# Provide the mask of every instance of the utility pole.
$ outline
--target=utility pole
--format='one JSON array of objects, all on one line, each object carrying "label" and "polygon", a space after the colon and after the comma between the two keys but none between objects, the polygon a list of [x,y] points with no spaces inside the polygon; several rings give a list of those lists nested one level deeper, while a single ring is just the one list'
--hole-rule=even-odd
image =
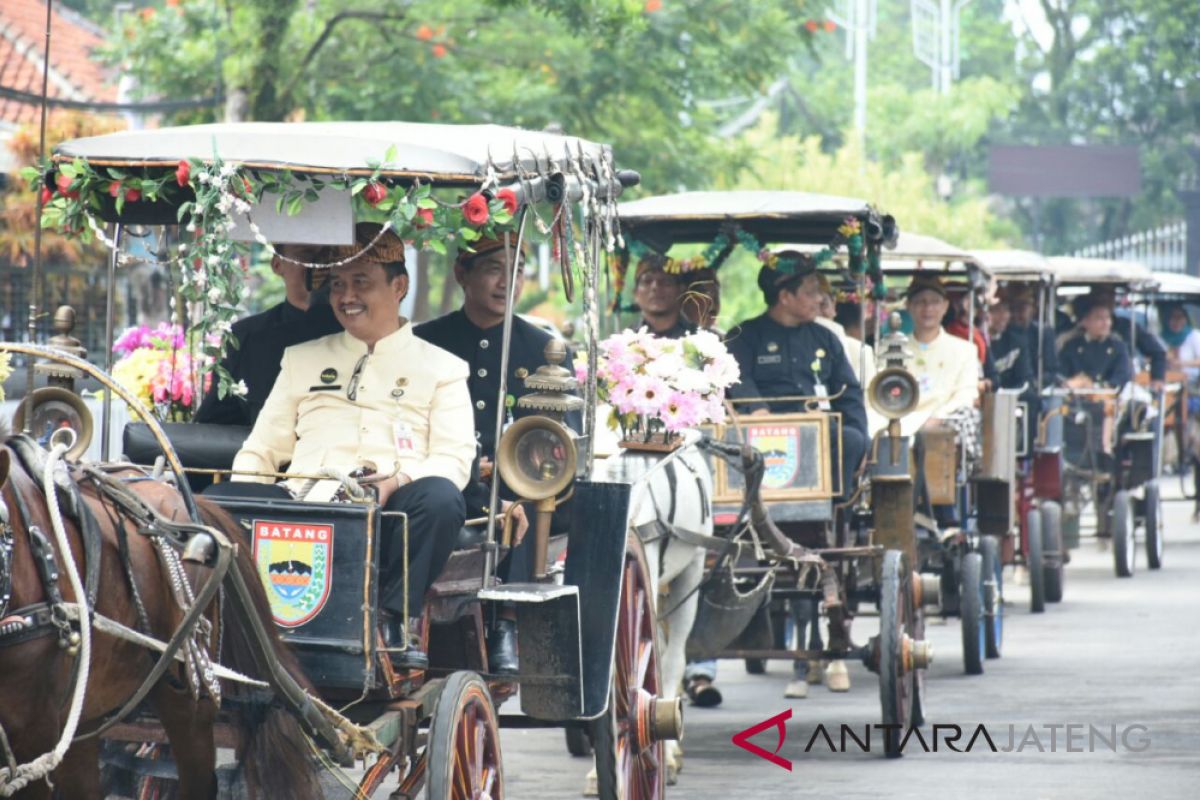
[{"label": "utility pole", "polygon": [[960,49],[959,38],[961,11],[971,0],[911,0],[912,39],[914,56],[931,69],[932,89],[944,95],[949,93],[954,81],[958,79],[960,72]]},{"label": "utility pole", "polygon": [[826,9],[826,16],[846,31],[845,56],[854,63],[854,126],[859,151],[865,154],[866,148],[868,68],[868,42],[875,36],[877,21],[877,0],[841,0],[837,10]]}]

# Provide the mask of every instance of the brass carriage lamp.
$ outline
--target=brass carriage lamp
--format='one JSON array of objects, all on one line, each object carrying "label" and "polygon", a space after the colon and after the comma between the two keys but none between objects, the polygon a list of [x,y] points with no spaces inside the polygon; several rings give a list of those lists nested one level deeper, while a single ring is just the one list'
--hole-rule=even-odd
[{"label": "brass carriage lamp", "polygon": [[506,430],[497,449],[497,469],[505,481],[519,496],[536,502],[534,574],[537,579],[546,578],[548,544],[552,516],[557,504],[557,497],[574,479],[578,463],[578,435],[565,424],[566,414],[582,409],[584,401],[573,393],[579,386],[573,373],[562,365],[568,354],[566,344],[553,338],[544,348],[546,363],[524,379],[526,388],[534,390],[517,401],[517,407],[538,413],[518,420]]},{"label": "brass carriage lamp", "polygon": [[[40,388],[27,387],[29,397],[16,408],[12,426],[18,430],[26,429],[26,414],[29,413],[29,429],[39,441],[48,442],[51,435],[64,428],[69,428],[74,434],[73,440],[69,439],[67,454],[69,458],[78,459],[85,453],[92,439],[94,424],[90,410],[76,392],[76,382],[83,377],[83,371],[64,363],[53,360],[34,364],[34,374],[44,376],[48,385]],[[50,347],[85,360],[88,352],[80,341],[71,334],[75,326],[76,316],[74,309],[66,304],[57,308],[53,316],[54,336],[47,342]]]},{"label": "brass carriage lamp", "polygon": [[872,380],[868,388],[868,400],[877,412],[888,419],[888,437],[891,443],[890,464],[896,466],[900,458],[900,419],[912,411],[919,403],[919,385],[906,365],[912,354],[908,346],[908,337],[901,332],[901,319],[899,313],[893,312],[889,319],[890,332],[883,340],[879,360],[884,366]]}]

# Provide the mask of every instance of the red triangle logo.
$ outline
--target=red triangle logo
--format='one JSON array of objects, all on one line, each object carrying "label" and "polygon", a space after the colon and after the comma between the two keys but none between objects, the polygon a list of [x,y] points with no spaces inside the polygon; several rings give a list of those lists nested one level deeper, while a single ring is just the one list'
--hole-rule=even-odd
[{"label": "red triangle logo", "polygon": [[[792,771],[792,762],[778,755],[786,739],[786,731],[785,722],[791,718],[793,710],[789,709],[731,736],[733,744],[788,771]],[[768,751],[749,741],[750,738],[770,728],[776,728],[778,732],[778,740],[773,753]]]}]

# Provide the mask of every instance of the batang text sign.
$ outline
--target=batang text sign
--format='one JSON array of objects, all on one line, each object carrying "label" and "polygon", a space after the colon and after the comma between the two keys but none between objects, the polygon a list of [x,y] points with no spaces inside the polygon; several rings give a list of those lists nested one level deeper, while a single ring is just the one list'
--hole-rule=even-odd
[{"label": "batang text sign", "polygon": [[[715,437],[722,441],[748,444],[763,453],[766,469],[761,488],[761,496],[766,502],[828,499],[834,495],[831,465],[831,422],[840,425],[840,415],[820,413],[801,413],[740,418],[735,425],[716,426]],[[720,504],[741,503],[745,486],[742,473],[729,469],[724,459],[715,459],[714,503]]]},{"label": "batang text sign", "polygon": [[1141,190],[1140,160],[1137,148],[1120,146],[994,146],[989,152],[989,188],[992,193],[1013,196],[1065,197],[1126,197],[1138,195]]}]

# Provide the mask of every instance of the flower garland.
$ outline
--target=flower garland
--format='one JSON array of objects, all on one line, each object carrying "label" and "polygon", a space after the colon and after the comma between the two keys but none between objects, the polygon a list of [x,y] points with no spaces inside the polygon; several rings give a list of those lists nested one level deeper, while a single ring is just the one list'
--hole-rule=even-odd
[{"label": "flower garland", "polygon": [[[491,177],[481,189],[455,203],[434,197],[431,185],[415,182],[407,187],[393,184],[381,175],[383,166],[395,159],[395,148],[390,148],[381,161],[369,161],[370,175],[330,180],[287,172],[256,172],[220,158],[182,160],[173,168],[147,168],[135,171],[95,166],[82,159],[26,169],[23,173],[33,186],[40,186],[43,203],[42,226],[89,242],[94,235],[115,252],[118,244],[106,236],[99,218],[122,214],[130,204],[166,203],[177,207],[176,218],[188,235],[164,266],[180,270],[180,293],[196,318],[194,329],[202,344],[207,367],[216,371],[221,398],[236,388],[220,360],[228,344],[238,345],[231,329],[249,292],[244,283],[248,270],[249,244],[229,239],[239,220],[244,218],[255,241],[272,255],[312,269],[339,266],[357,258],[359,254],[331,263],[305,263],[280,255],[251,216],[266,195],[274,196],[277,213],[295,216],[327,189],[350,192],[356,219],[380,221],[384,226],[367,251],[390,230],[417,250],[425,249],[451,257],[481,238],[495,238],[514,230],[520,200],[511,188],[494,189]],[[133,258],[118,254],[118,263],[129,263]]]},{"label": "flower garland", "polygon": [[6,352],[0,354],[0,402],[5,401],[5,395],[3,387],[3,383],[8,379],[12,372],[11,365],[10,354]]}]

